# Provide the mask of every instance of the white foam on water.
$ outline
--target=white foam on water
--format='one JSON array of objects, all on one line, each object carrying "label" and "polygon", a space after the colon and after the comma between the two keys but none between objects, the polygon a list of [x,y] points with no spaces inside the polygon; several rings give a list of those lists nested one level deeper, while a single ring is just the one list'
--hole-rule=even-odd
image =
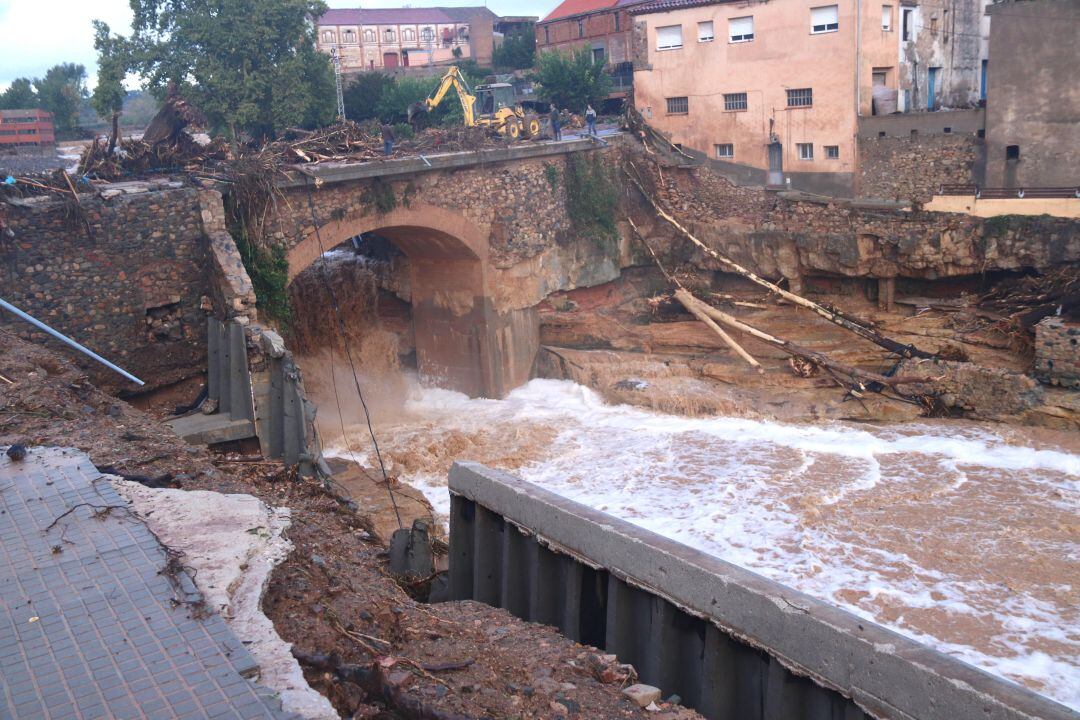
[{"label": "white foam on water", "polygon": [[[820,513],[848,512],[848,505],[870,498],[901,496],[909,488],[932,486],[935,520],[963,534],[956,542],[988,543],[992,546],[968,548],[972,554],[1002,552],[991,535],[999,519],[991,516],[969,528],[962,514],[952,518],[950,502],[962,505],[966,492],[996,493],[1023,503],[1032,492],[1073,517],[1080,508],[1080,455],[1064,448],[1040,449],[1009,442],[988,427],[968,424],[875,427],[839,424],[795,425],[730,417],[686,418],[604,403],[594,391],[566,381],[534,380],[500,400],[470,399],[456,392],[413,387],[405,406],[406,420],[379,428],[383,445],[407,448],[410,439],[437,443],[440,432],[452,429],[466,432],[542,424],[558,431],[536,459],[513,471],[526,480],[835,604],[990,672],[1024,682],[1073,709],[1080,709],[1080,609],[1048,601],[1046,597],[1069,598],[1080,578],[1080,547],[1032,538],[1015,551],[1066,559],[1073,572],[1053,588],[1011,588],[1008,576],[997,581],[917,559],[931,526],[889,528],[890,514],[873,527],[910,535],[907,546],[876,547],[873,540],[839,533],[836,524],[814,522]],[[402,473],[402,479],[420,489],[439,513],[448,514],[449,502],[444,471]],[[927,613],[945,614],[944,628],[968,621],[982,635],[970,644],[925,632]],[[810,477],[817,497],[803,492]],[[882,618],[882,606],[900,610]]]}]

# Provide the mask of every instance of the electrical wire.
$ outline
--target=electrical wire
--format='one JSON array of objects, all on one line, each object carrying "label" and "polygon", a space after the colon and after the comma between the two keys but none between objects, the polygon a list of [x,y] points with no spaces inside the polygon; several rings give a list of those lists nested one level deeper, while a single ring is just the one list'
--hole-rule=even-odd
[{"label": "electrical wire", "polygon": [[[389,479],[373,427],[369,410],[360,385],[350,343],[337,297],[330,280],[328,268],[325,264],[322,269],[323,279],[329,294],[356,390],[364,412],[367,428],[372,442],[385,487],[386,486],[397,521],[399,529],[405,528],[391,483]],[[345,428],[340,398],[337,386],[332,345],[330,351],[331,377],[344,443],[355,465],[362,470],[349,441]],[[306,184],[308,204],[321,257],[325,253],[310,184]]]}]

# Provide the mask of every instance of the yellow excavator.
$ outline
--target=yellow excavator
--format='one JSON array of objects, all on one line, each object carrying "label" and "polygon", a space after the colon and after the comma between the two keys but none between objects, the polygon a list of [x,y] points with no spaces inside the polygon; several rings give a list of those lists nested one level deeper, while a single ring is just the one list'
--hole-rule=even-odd
[{"label": "yellow excavator", "polygon": [[420,112],[431,112],[441,103],[452,87],[456,92],[462,108],[465,127],[485,127],[513,139],[539,137],[541,130],[539,118],[534,114],[528,113],[516,102],[513,87],[510,83],[495,83],[476,86],[475,94],[457,66],[450,66],[439,85],[429,97],[410,106],[408,112],[409,122]]}]

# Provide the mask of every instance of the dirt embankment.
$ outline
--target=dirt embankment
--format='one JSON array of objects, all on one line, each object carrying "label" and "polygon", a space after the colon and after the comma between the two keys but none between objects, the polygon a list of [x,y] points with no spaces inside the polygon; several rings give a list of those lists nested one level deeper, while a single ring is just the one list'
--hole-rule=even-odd
[{"label": "dirt embankment", "polygon": [[74,446],[88,453],[95,464],[128,475],[139,475],[183,488],[252,494],[271,506],[290,506],[293,520],[288,534],[296,549],[274,572],[262,606],[278,632],[304,660],[305,673],[311,685],[328,696],[344,717],[373,718],[698,718],[693,712],[666,704],[660,712],[645,712],[620,694],[627,679],[613,659],[561,637],[554,628],[522,622],[502,610],[469,601],[428,605],[413,600],[387,575],[385,547],[374,539],[368,519],[352,510],[316,482],[300,479],[275,462],[255,462],[187,446],[157,419],[94,388],[65,357],[0,331],[0,436],[0,445],[12,444]]},{"label": "dirt embankment", "polygon": [[[952,359],[948,362],[922,361],[916,374],[929,382],[909,388],[911,396],[907,401],[870,392],[852,393],[824,367],[798,373],[783,350],[752,338],[736,334],[737,341],[762,364],[763,373],[756,372],[723,343],[719,336],[669,298],[667,282],[651,268],[625,270],[620,280],[600,286],[551,295],[541,306],[541,376],[571,379],[596,389],[610,402],[626,403],[678,414],[699,415],[723,414],[797,422],[832,420],[905,421],[925,415],[960,416],[1065,429],[1080,429],[1080,403],[1075,392],[1039,386],[1030,376],[1031,354],[1014,336],[955,298],[901,298],[891,312],[854,293],[813,295],[816,302],[835,305],[868,320],[888,337]],[[899,358],[804,309],[777,300],[741,279],[720,275],[704,279],[696,294],[760,330],[825,355],[841,363],[875,373],[915,372],[896,367]]]}]

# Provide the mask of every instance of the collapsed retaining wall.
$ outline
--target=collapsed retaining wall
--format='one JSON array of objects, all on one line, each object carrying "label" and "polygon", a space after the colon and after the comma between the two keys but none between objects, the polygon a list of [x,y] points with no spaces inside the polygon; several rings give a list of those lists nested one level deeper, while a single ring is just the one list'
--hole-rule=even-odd
[{"label": "collapsed retaining wall", "polygon": [[[220,194],[184,186],[181,182],[161,180],[104,185],[99,194],[80,194],[78,204],[44,195],[8,204],[5,221],[13,234],[0,240],[0,256],[9,270],[0,277],[0,296],[143,379],[148,389],[163,386],[204,371],[206,360],[206,314],[211,311],[221,317],[254,316],[254,294],[235,247],[225,228]],[[117,376],[80,356],[75,359],[101,387],[131,389]],[[0,322],[25,339],[43,343],[48,336],[2,312]]]}]

